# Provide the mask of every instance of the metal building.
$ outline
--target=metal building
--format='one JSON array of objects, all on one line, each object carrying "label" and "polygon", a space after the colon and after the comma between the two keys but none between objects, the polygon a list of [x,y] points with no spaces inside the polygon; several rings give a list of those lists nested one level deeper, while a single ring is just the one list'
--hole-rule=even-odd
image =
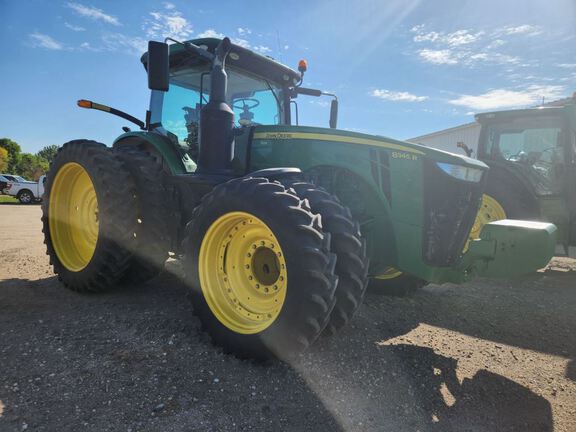
[{"label": "metal building", "polygon": [[456,145],[460,142],[466,144],[469,148],[473,150],[472,157],[476,157],[476,151],[480,130],[480,124],[476,122],[471,122],[462,125],[442,130],[428,134],[408,139],[409,142],[417,143],[426,146],[459,154],[465,154],[463,150]]}]

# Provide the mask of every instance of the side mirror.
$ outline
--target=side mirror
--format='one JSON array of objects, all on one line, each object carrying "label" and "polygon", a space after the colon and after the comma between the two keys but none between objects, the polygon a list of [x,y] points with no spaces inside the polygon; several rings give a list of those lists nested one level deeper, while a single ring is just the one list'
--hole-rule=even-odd
[{"label": "side mirror", "polygon": [[168,44],[154,41],[149,41],[148,46],[148,61],[147,65],[148,75],[148,86],[150,90],[168,91],[169,87],[169,49]]},{"label": "side mirror", "polygon": [[337,128],[338,110],[338,100],[334,98],[331,102],[330,111],[330,117],[329,126],[334,129]]}]

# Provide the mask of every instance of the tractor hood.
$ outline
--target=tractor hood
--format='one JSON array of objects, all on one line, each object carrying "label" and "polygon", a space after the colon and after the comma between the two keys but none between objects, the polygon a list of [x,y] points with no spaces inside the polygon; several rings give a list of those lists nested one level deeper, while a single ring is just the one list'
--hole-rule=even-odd
[{"label": "tractor hood", "polygon": [[488,170],[488,166],[482,162],[465,156],[431,148],[417,144],[411,143],[377,135],[372,135],[336,129],[298,126],[257,126],[254,131],[254,139],[273,140],[291,140],[296,139],[347,143],[364,146],[370,146],[378,148],[383,148],[398,152],[401,154],[411,154],[427,158],[435,161],[464,166],[484,170]]}]

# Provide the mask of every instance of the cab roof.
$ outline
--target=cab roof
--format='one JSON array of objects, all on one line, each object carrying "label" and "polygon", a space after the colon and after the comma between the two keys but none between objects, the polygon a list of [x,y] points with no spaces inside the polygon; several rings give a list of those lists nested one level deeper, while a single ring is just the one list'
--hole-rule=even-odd
[{"label": "cab roof", "polygon": [[[294,70],[284,65],[269,57],[257,53],[248,49],[232,43],[232,48],[226,60],[226,64],[235,68],[240,69],[274,82],[282,86],[292,86],[296,84],[300,81],[300,74]],[[210,65],[208,61],[187,50],[182,44],[172,44],[169,46],[170,58],[170,70]],[[213,54],[221,39],[215,38],[201,38],[186,41],[205,49]],[[140,59],[147,70],[148,54],[146,51]]]},{"label": "cab roof", "polygon": [[476,120],[481,123],[503,120],[511,118],[532,116],[553,115],[562,111],[565,106],[543,106],[543,107],[509,110],[481,113],[475,115]]}]

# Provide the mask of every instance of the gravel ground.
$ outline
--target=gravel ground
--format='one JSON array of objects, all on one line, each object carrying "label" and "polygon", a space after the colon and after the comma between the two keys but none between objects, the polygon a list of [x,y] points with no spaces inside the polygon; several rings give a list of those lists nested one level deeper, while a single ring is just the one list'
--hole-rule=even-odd
[{"label": "gravel ground", "polygon": [[576,431],[576,260],[555,259],[552,268],[520,281],[479,281],[461,286],[429,286],[410,300],[369,295],[356,320],[337,337],[323,340],[291,365],[275,363],[261,365],[224,355],[200,332],[183,287],[170,272],[145,285],[102,295],[81,295],[62,289],[51,270],[42,242],[39,206],[0,205],[0,431],[216,431],[249,430],[315,431],[334,430],[369,431]]}]

